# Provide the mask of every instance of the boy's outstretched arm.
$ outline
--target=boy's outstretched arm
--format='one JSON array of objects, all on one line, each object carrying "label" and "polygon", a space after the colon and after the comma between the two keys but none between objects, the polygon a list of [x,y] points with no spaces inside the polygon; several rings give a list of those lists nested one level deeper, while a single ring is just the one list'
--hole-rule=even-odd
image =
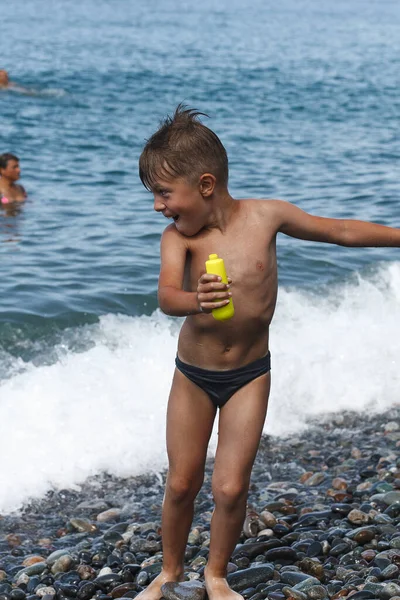
[{"label": "boy's outstretched arm", "polygon": [[337,219],[314,216],[307,213],[290,203],[278,200],[272,200],[276,220],[277,231],[296,238],[313,241],[325,242],[344,246],[375,247],[387,246],[394,247],[400,247],[400,229],[365,221],[346,219]]}]

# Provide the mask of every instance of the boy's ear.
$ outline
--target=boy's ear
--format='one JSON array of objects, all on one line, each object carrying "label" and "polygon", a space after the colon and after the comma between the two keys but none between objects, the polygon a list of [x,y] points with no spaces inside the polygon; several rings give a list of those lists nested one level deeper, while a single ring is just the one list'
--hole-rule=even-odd
[{"label": "boy's ear", "polygon": [[206,173],[200,176],[199,182],[199,186],[200,192],[203,197],[210,197],[213,193],[215,189],[216,184],[216,180],[215,176],[209,173]]}]

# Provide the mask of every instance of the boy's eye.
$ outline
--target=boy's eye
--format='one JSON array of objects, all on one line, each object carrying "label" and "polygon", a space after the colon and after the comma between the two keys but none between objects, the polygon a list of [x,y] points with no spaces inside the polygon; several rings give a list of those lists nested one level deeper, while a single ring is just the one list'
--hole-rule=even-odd
[{"label": "boy's eye", "polygon": [[159,189],[159,194],[163,197],[167,196],[169,193],[169,191],[164,189],[160,190]]}]

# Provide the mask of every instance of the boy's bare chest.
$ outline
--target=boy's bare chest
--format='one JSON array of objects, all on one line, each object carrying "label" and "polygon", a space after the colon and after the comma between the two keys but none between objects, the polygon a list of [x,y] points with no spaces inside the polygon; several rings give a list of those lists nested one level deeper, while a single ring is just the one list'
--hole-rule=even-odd
[{"label": "boy's bare chest", "polygon": [[205,272],[205,262],[211,254],[215,254],[224,259],[227,275],[237,282],[246,280],[248,286],[253,280],[255,284],[265,277],[275,269],[276,260],[275,245],[275,240],[267,235],[261,235],[255,230],[248,229],[241,231],[239,227],[230,235],[223,235],[218,231],[194,242],[191,246],[189,259],[190,265],[190,278],[197,281],[198,277]]}]

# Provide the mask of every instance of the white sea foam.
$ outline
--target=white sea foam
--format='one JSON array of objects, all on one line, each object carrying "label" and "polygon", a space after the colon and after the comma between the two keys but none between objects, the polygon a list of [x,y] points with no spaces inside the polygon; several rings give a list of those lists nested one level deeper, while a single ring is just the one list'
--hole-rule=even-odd
[{"label": "white sea foam", "polygon": [[[3,460],[0,475],[0,512],[13,510],[32,497],[40,497],[50,488],[70,487],[83,482],[87,476],[106,471],[119,476],[128,476],[166,467],[164,424],[166,405],[173,369],[179,323],[157,312],[150,317],[104,316],[97,325],[86,326],[83,335],[92,342],[91,348],[81,352],[60,353],[60,359],[49,366],[29,366],[24,373],[15,374],[15,365],[10,364],[10,377],[0,383],[0,454]],[[400,264],[396,263],[384,267],[366,279],[360,278],[319,295],[281,288],[271,335],[273,383],[265,432],[284,436],[299,430],[310,416],[345,410],[382,411],[399,401],[400,381]]]}]

